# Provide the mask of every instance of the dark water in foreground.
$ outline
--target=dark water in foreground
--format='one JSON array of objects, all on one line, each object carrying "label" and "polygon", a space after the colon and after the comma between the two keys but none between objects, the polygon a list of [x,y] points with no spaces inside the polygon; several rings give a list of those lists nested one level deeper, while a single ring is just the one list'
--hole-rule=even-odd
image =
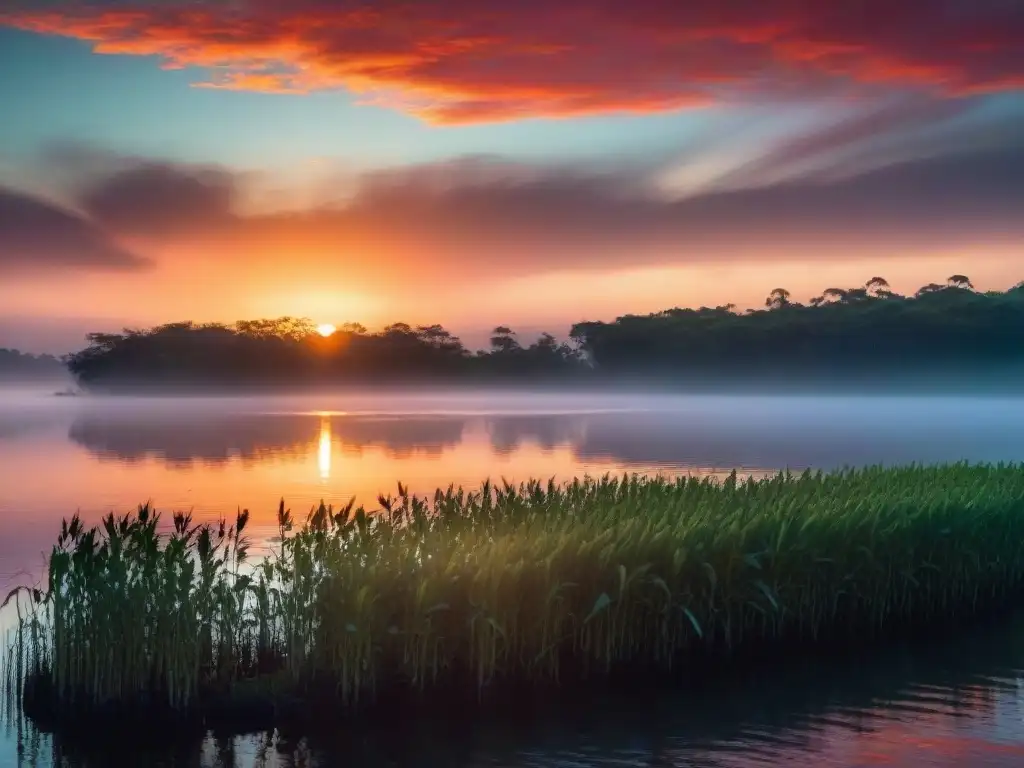
[{"label": "dark water in foreground", "polygon": [[[486,476],[511,480],[627,472],[678,474],[768,473],[775,470],[946,461],[1024,461],[1024,399],[945,397],[704,397],[615,395],[508,395],[453,393],[171,400],[63,398],[0,391],[0,591],[41,577],[42,554],[52,543],[62,517],[79,510],[89,523],[111,509],[123,512],[150,498],[163,510],[193,509],[197,519],[212,519],[248,506],[256,541],[272,531],[277,500],[283,496],[300,513],[321,499],[342,504],[353,495],[370,506],[400,478],[420,494],[451,483],[475,485]],[[535,713],[532,721],[453,728],[427,721],[382,723],[379,732],[336,733],[328,740],[257,735],[179,746],[178,751],[137,752],[120,733],[99,734],[85,750],[22,727],[0,727],[0,768],[11,766],[311,766],[672,766],[1024,766],[1024,708],[1019,690],[1024,658],[1023,618],[940,641],[923,651],[774,669],[755,680],[724,682],[713,689],[640,701],[601,701],[584,710]]]},{"label": "dark water in foreground", "polygon": [[176,751],[145,752],[132,748],[121,734],[105,734],[87,749],[24,732],[19,747],[16,731],[8,730],[8,753],[0,755],[0,766],[36,767],[151,766],[210,768],[369,766],[421,766],[433,768],[544,768],[700,766],[704,768],[751,768],[755,766],[915,766],[938,767],[1024,766],[1024,697],[1020,681],[1024,663],[1024,617],[1016,617],[911,650],[899,648],[832,663],[812,662],[783,665],[746,680],[723,681],[712,688],[651,698],[605,701],[572,711],[536,712],[521,723],[490,723],[456,727],[435,722],[382,722],[376,731],[345,732],[342,728],[328,738],[297,738],[260,734],[179,745]]}]

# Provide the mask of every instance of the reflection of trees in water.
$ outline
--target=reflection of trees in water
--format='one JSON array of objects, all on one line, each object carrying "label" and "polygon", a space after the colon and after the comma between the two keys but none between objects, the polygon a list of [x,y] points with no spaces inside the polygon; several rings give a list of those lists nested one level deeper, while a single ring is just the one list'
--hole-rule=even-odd
[{"label": "reflection of trees in water", "polygon": [[5,416],[0,419],[0,440],[12,440],[28,436],[45,428],[46,424],[38,421]]},{"label": "reflection of trees in water", "polygon": [[545,451],[550,451],[562,445],[574,444],[581,439],[585,425],[585,416],[580,414],[554,414],[550,415],[519,415],[490,417],[485,420],[485,427],[489,435],[493,451],[500,455],[508,455],[518,450],[526,442],[533,442]]},{"label": "reflection of trees in water", "polygon": [[[171,466],[186,467],[197,461],[217,466],[236,459],[250,463],[283,458],[301,458],[317,451],[323,429],[329,432],[331,442],[347,453],[361,454],[365,449],[379,449],[391,458],[402,459],[416,455],[437,456],[460,443],[468,420],[461,416],[322,416],[311,414],[214,414],[119,416],[83,415],[74,421],[68,433],[69,438],[98,457],[130,463],[156,458]],[[560,445],[579,443],[585,424],[580,415],[526,415],[484,418],[483,423],[493,450],[499,454],[510,454],[529,441],[548,451]]]},{"label": "reflection of trees in water", "polygon": [[475,418],[447,415],[360,415],[323,417],[313,414],[211,414],[126,416],[83,415],[71,427],[69,438],[99,456],[129,462],[155,457],[171,465],[188,465],[197,460],[219,465],[233,459],[255,462],[316,454],[321,437],[321,419],[327,419],[328,443],[350,453],[372,448],[394,459],[438,455],[459,445],[471,420],[474,433],[481,429],[495,455],[509,455],[529,444],[549,451],[565,445],[580,463],[619,465],[636,471],[710,469],[834,468],[845,465],[918,462],[1024,460],[1024,445],[1016,437],[1024,428],[1024,408],[964,402],[952,406],[829,402],[812,400],[775,403],[738,398],[730,402],[697,402],[677,410],[603,413],[494,415]]},{"label": "reflection of trees in water", "polygon": [[282,458],[301,458],[317,452],[322,430],[328,429],[333,441],[354,452],[369,447],[381,448],[388,456],[401,458],[420,451],[434,456],[461,442],[464,419],[408,417],[394,418],[327,416],[304,414],[235,414],[215,416],[203,414],[129,418],[121,417],[82,416],[72,424],[67,437],[99,457],[131,463],[154,458],[172,466],[188,466],[197,461],[220,466],[234,459],[251,462]]},{"label": "reflection of trees in water", "polygon": [[390,458],[405,458],[419,454],[438,456],[445,450],[455,447],[462,441],[465,419],[461,417],[440,416],[434,417],[410,416],[393,416],[389,417],[356,417],[334,418],[331,423],[335,438],[346,450],[359,452],[369,447],[382,449]]},{"label": "reflection of trees in water", "polygon": [[255,460],[272,456],[294,456],[306,454],[308,445],[317,440],[320,428],[318,418],[284,415],[176,415],[131,418],[119,417],[84,416],[75,420],[69,431],[69,438],[99,457],[131,463],[156,458],[168,464],[186,466],[196,461],[217,465],[226,463],[232,459]]},{"label": "reflection of trees in water", "polygon": [[[24,412],[13,409],[4,408],[0,413],[0,441],[12,441],[36,435],[51,429],[60,428],[66,423],[66,417],[58,411],[32,411]],[[4,393],[0,390],[0,399],[4,398]]]},{"label": "reflection of trees in water", "polygon": [[1024,461],[1024,445],[1015,437],[1024,426],[1024,412],[1020,407],[1003,411],[978,409],[919,411],[909,414],[890,407],[886,413],[875,413],[863,404],[844,411],[837,408],[810,413],[796,406],[771,410],[736,412],[704,412],[596,414],[588,417],[581,439],[574,445],[576,458],[584,462],[609,460],[628,466],[699,467],[765,469],[835,468],[876,464],[937,463],[956,461]]}]

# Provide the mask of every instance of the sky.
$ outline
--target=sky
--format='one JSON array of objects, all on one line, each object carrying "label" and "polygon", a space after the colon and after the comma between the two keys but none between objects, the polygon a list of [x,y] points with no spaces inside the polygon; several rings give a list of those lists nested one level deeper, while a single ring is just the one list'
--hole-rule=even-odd
[{"label": "sky", "polygon": [[226,322],[268,316],[305,316],[318,323],[442,323],[473,344],[499,323],[529,336],[545,329],[563,335],[572,323],[681,306],[760,306],[771,289],[785,286],[799,301],[880,275],[902,292],[964,273],[982,290],[1005,290],[1024,279],[1024,4],[1021,0],[558,0],[80,0],[2,0],[0,9],[0,346],[60,354],[83,346],[85,333],[185,320]]}]

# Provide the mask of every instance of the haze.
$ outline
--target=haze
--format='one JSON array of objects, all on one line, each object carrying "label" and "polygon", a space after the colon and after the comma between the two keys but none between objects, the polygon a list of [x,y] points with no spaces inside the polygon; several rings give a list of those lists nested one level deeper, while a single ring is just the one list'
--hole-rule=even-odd
[{"label": "haze", "polygon": [[0,16],[0,103],[5,104],[0,139],[0,346],[61,354],[81,346],[84,332],[189,319],[200,323],[292,314],[331,324],[441,323],[475,344],[497,323],[564,334],[572,322],[677,306],[758,305],[780,284],[804,301],[827,285],[857,285],[879,273],[900,293],[966,269],[978,290],[1004,290],[1019,281],[1024,201],[1024,14],[1018,4],[985,0],[803,3],[615,3],[387,2],[364,3],[148,0],[7,1]]}]

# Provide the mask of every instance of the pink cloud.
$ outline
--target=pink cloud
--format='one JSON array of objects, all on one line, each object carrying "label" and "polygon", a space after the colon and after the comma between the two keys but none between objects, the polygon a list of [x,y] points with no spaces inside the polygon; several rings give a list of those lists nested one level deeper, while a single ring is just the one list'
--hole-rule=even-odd
[{"label": "pink cloud", "polygon": [[937,3],[932,0],[833,0],[813,3],[796,0],[674,0],[638,0],[628,3],[563,0],[559,3],[486,0],[386,0],[338,3],[320,0],[165,3],[157,5],[141,0],[111,4],[94,0],[47,7],[17,0],[0,14],[0,25],[87,41],[97,53],[160,57],[164,67],[209,69],[207,86],[273,92],[299,92],[344,88],[440,124],[622,112],[658,112],[714,102],[725,90],[806,88],[839,78],[854,83],[921,89],[956,94],[1019,88],[1024,80],[1024,13],[1012,4],[986,0]]}]

